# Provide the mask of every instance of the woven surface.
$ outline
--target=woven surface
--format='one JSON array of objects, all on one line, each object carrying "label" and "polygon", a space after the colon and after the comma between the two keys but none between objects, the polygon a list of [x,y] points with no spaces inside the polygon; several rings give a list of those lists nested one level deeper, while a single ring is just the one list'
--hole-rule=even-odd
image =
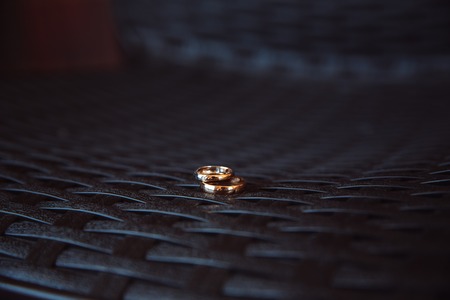
[{"label": "woven surface", "polygon": [[[250,78],[231,74],[168,67],[144,73],[10,79],[1,84],[0,119],[0,288],[30,295],[58,295],[104,299],[177,298],[363,299],[448,299],[450,271],[450,143],[448,89],[445,83],[415,83],[375,84],[351,82],[282,82],[272,78]],[[202,193],[192,175],[193,169],[206,164],[223,164],[231,167],[250,184],[244,192],[234,196],[219,196]]]}]

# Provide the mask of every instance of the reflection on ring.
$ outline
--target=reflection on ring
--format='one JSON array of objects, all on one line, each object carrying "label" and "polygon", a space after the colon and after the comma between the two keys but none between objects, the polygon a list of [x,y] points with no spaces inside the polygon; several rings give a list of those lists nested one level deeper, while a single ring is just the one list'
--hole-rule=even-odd
[{"label": "reflection on ring", "polygon": [[234,176],[229,180],[217,182],[201,182],[200,185],[203,191],[210,193],[225,194],[229,194],[236,193],[242,191],[245,186],[245,181],[244,179],[240,177]]},{"label": "reflection on ring", "polygon": [[223,166],[204,166],[197,169],[194,174],[197,180],[204,182],[208,182],[223,181],[231,179],[233,175],[233,170],[230,168]]}]

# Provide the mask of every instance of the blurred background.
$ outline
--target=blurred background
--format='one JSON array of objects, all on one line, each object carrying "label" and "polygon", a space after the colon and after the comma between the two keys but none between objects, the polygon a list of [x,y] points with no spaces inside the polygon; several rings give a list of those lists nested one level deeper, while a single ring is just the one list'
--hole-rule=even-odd
[{"label": "blurred background", "polygon": [[[194,168],[207,162],[220,162],[245,168],[250,172],[272,174],[276,172],[336,172],[360,170],[389,158],[406,160],[405,152],[417,161],[438,149],[446,149],[444,136],[450,131],[446,115],[449,106],[448,87],[450,72],[449,3],[437,0],[391,1],[360,0],[330,1],[256,0],[236,1],[197,0],[188,2],[179,0],[158,1],[136,0],[19,0],[1,2],[1,65],[4,95],[0,101],[4,134],[15,140],[18,132],[39,140],[47,139],[51,148],[55,140],[70,148],[101,153],[105,144],[130,157],[138,156],[150,166]],[[412,150],[395,152],[397,144]],[[334,160],[317,163],[332,154]],[[427,155],[423,145],[429,146]],[[127,148],[120,141],[127,141]]]},{"label": "blurred background", "polygon": [[388,1],[365,0],[324,1],[260,0],[232,1],[203,0],[187,1],[173,0],[168,1],[122,0],[20,0],[16,1],[2,1],[1,10],[2,69],[16,72],[39,71],[107,70],[127,67],[144,68],[155,64],[172,63],[185,66],[204,66],[218,70],[231,70],[258,75],[267,73],[280,76],[320,79],[355,77],[374,79],[401,79],[419,76],[442,76],[450,71],[449,12],[448,2],[440,0]]}]

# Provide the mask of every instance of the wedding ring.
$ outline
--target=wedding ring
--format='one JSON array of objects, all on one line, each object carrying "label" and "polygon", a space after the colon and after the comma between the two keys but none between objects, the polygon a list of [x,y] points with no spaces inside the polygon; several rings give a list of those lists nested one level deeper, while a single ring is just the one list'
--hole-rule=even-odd
[{"label": "wedding ring", "polygon": [[243,190],[245,186],[245,181],[244,179],[240,177],[235,176],[230,179],[225,181],[206,182],[202,181],[200,185],[203,191],[210,193],[219,194],[230,194],[239,192]]},{"label": "wedding ring", "polygon": [[213,182],[229,180],[233,176],[233,172],[230,168],[223,166],[204,166],[199,168],[195,171],[194,175],[196,179],[202,182]]}]

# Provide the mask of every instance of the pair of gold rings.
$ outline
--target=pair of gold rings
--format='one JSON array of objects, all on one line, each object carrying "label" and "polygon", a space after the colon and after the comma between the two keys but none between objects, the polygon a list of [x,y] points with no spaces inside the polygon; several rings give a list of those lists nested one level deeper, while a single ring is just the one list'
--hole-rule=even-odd
[{"label": "pair of gold rings", "polygon": [[230,194],[239,192],[243,190],[245,186],[245,181],[242,177],[234,176],[234,173],[232,169],[224,166],[204,166],[197,169],[194,174],[195,178],[200,181],[200,186],[202,190],[209,193],[220,194]]}]

